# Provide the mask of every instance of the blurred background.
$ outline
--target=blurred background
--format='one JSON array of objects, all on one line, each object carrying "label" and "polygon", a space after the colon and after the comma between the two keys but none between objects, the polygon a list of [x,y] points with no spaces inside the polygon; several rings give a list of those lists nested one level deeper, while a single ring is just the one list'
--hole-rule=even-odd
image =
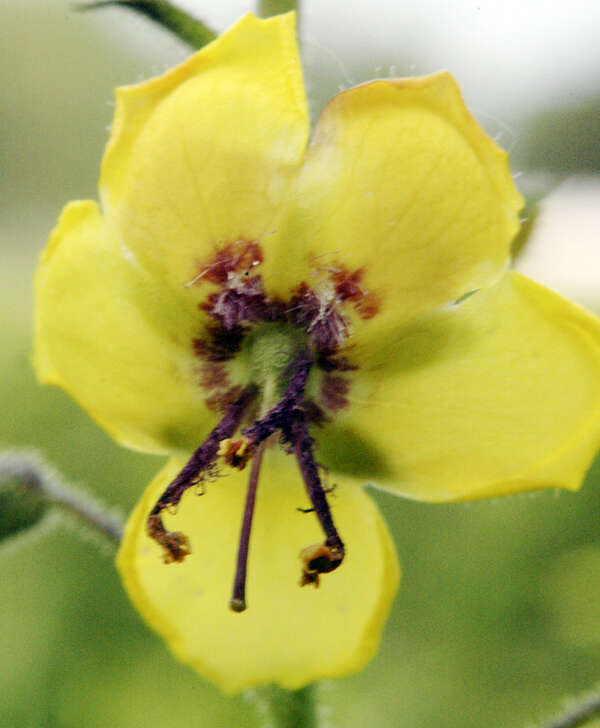
[{"label": "blurred background", "polygon": [[[404,579],[376,659],[361,674],[320,685],[323,726],[439,728],[518,728],[557,710],[563,697],[590,688],[600,680],[600,464],[598,460],[578,494],[546,492],[463,505],[421,505],[376,492],[375,496],[391,526],[403,562]],[[532,232],[516,260],[521,269],[600,314],[600,4],[594,0],[548,1],[434,0],[304,0],[300,29],[313,116],[336,90],[373,77],[420,74],[448,67],[458,78],[470,107],[490,134],[512,152],[513,172],[530,203],[525,224]],[[145,20],[121,8],[79,15],[64,0],[0,0],[0,247],[0,404],[0,447],[35,447],[70,480],[128,511],[162,461],[118,448],[62,391],[36,386],[31,368],[32,276],[38,254],[64,203],[73,198],[95,197],[99,164],[112,114],[113,86],[143,80],[182,60],[190,50]],[[144,626],[122,592],[109,552],[69,531],[45,527],[39,534],[19,536],[0,548],[0,728],[93,728],[259,726],[258,715],[244,697],[228,698],[171,658],[161,641]],[[231,0],[187,0],[181,4],[221,31],[252,5]]]}]

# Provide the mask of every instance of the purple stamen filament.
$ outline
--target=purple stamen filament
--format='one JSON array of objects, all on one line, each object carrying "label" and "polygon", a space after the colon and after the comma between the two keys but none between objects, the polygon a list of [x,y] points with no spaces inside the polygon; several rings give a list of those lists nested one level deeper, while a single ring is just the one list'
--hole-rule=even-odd
[{"label": "purple stamen filament", "polygon": [[254,447],[266,439],[278,429],[284,429],[289,422],[294,418],[300,407],[312,365],[312,360],[308,354],[303,354],[292,364],[292,373],[282,398],[265,416],[243,431],[244,436]]},{"label": "purple stamen filament", "polygon": [[323,545],[313,545],[303,550],[301,557],[304,563],[302,577],[300,583],[301,587],[308,584],[319,585],[319,574],[333,571],[342,563],[345,553],[344,545],[336,529],[321,481],[318,467],[313,454],[313,441],[309,433],[304,412],[300,412],[291,423],[287,437],[291,443],[304,481],[306,490],[320,524],[326,536],[326,540]]},{"label": "purple stamen filament", "polygon": [[313,441],[309,434],[304,413],[300,413],[293,421],[290,430],[290,438],[293,443],[293,447],[305,484],[306,490],[322,528],[326,536],[326,545],[335,549],[339,549],[343,554],[343,544],[335,528],[312,450]]},{"label": "purple stamen filament", "polygon": [[164,548],[164,563],[181,562],[190,552],[189,543],[186,536],[179,532],[167,531],[162,521],[162,511],[168,508],[177,506],[186,490],[199,483],[215,463],[217,458],[220,442],[234,434],[238,428],[244,415],[257,392],[254,387],[248,387],[235,402],[229,405],[223,417],[204,442],[194,453],[186,465],[161,495],[148,517],[146,525],[147,534]]},{"label": "purple stamen filament", "polygon": [[303,565],[301,584],[319,584],[319,575],[337,569],[344,557],[344,546],[335,527],[313,453],[313,441],[308,431],[307,418],[303,408],[304,393],[313,362],[309,353],[305,352],[297,357],[287,371],[292,371],[281,400],[255,423],[242,431],[243,440],[231,441],[257,392],[254,386],[248,387],[236,401],[229,405],[223,417],[204,442],[195,452],[184,468],[165,490],[148,516],[146,527],[147,533],[164,549],[164,563],[181,562],[191,552],[188,540],[184,533],[167,531],[162,521],[162,510],[177,505],[188,488],[203,481],[221,453],[229,464],[242,469],[249,458],[253,458],[244,509],[233,588],[229,606],[235,613],[246,610],[245,587],[251,528],[260,468],[267,440],[272,434],[279,430],[295,455],[311,502],[326,537],[325,543],[306,547],[301,554]]}]

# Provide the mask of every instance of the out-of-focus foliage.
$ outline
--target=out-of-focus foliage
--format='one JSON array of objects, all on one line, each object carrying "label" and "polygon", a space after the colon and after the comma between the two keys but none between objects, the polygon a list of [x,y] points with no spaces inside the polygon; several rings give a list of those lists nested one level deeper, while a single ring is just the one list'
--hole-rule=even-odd
[{"label": "out-of-focus foliage", "polygon": [[[597,604],[600,539],[600,464],[597,460],[580,494],[548,493],[461,505],[430,506],[374,494],[389,522],[404,564],[404,580],[379,654],[364,673],[319,687],[330,725],[379,728],[395,725],[417,728],[517,728],[554,710],[563,696],[589,688],[600,679],[600,631]],[[36,386],[29,362],[31,343],[31,277],[37,255],[63,204],[71,198],[94,196],[98,167],[111,114],[112,87],[150,75],[183,58],[184,48],[139,20],[109,10],[104,18],[71,14],[62,0],[30,1],[0,5],[2,97],[1,145],[0,388],[0,445],[37,447],[70,481],[80,481],[107,501],[129,509],[162,460],[118,449],[63,392]],[[226,698],[170,657],[162,643],[144,627],[123,594],[111,560],[70,532],[48,529],[36,539],[19,538],[0,553],[0,685],[0,728],[60,728],[83,725],[90,728],[160,728],[164,725],[253,728],[259,725],[255,708],[240,698]],[[519,169],[535,173],[547,138],[542,130],[534,136],[520,135],[531,147]],[[577,126],[581,149],[589,149],[599,136],[594,124]],[[558,98],[552,114],[576,114],[574,107]],[[569,133],[554,136],[554,145],[568,145]],[[598,158],[585,152],[585,160],[598,172]],[[567,154],[556,149],[556,160]]]},{"label": "out-of-focus foliage", "polygon": [[600,168],[600,96],[590,99],[586,104],[574,106],[562,105],[543,111],[528,122],[524,135],[524,139],[518,159],[519,163],[530,169],[537,169],[560,174],[565,174],[598,172]]}]

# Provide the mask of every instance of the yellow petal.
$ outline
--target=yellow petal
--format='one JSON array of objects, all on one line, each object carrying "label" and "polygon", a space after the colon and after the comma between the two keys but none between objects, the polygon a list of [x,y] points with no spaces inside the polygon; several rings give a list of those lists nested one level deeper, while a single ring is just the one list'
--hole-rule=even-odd
[{"label": "yellow petal", "polygon": [[117,243],[93,201],[71,202],[65,209],[48,242],[36,278],[35,368],[40,381],[64,387],[116,440],[125,445],[150,452],[164,452],[197,446],[199,433],[205,432],[212,418],[206,408],[191,344],[197,329],[198,312],[194,306],[186,308],[182,299],[167,296],[163,287],[144,271],[131,251]]},{"label": "yellow petal", "polygon": [[[506,266],[510,243],[518,228],[517,213],[523,202],[512,182],[505,152],[489,139],[466,109],[454,79],[446,71],[428,77],[389,81],[374,81],[340,93],[329,104],[318,122],[300,179],[297,216],[288,223],[291,232],[304,237],[305,246],[316,267],[328,268],[340,264],[350,269],[365,268],[363,287],[382,297],[378,321],[406,319],[495,281]],[[373,328],[370,321],[363,335]]]},{"label": "yellow petal", "polygon": [[241,239],[261,241],[266,253],[278,240],[279,218],[290,198],[290,182],[302,160],[309,129],[303,84],[295,37],[295,19],[293,13],[263,20],[247,15],[223,35],[168,73],[141,84],[117,89],[114,124],[102,168],[100,190],[104,211],[119,240],[123,238],[144,264],[156,271],[177,289],[195,276],[198,262],[205,263],[213,256],[215,247]]},{"label": "yellow petal", "polygon": [[[355,407],[341,412],[334,426],[317,433],[321,444],[319,458],[331,468],[360,473],[387,488],[416,499],[435,501],[467,499],[549,487],[577,490],[600,443],[600,321],[541,286],[517,274],[509,274],[495,286],[472,295],[459,304],[382,337],[379,347],[363,353],[363,366],[351,394]],[[329,443],[354,443],[352,448],[333,449]]]},{"label": "yellow petal", "polygon": [[267,451],[263,461],[250,546],[247,588],[248,611],[236,614],[228,609],[248,473],[230,472],[210,485],[201,498],[188,491],[175,514],[166,515],[167,528],[184,531],[191,539],[192,554],[182,563],[163,565],[159,547],[145,535],[145,518],[162,491],[183,465],[181,460],[173,459],[149,487],[130,518],[117,562],[130,598],[151,627],[164,637],[176,656],[229,693],[272,681],[292,690],[311,681],[346,674],[360,669],[374,653],[398,580],[398,565],[388,531],[374,503],[357,487],[341,481],[330,499],[333,517],[347,546],[347,558],[336,571],[322,576],[320,588],[299,587],[300,568],[299,553],[304,546],[324,540],[315,516],[297,511],[308,504],[292,457],[278,451]]}]

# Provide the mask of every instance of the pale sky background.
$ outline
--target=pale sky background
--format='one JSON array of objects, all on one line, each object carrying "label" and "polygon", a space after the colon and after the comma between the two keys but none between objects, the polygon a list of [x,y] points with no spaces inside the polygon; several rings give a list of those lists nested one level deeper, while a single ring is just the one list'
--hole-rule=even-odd
[{"label": "pale sky background", "polygon": [[[301,35],[307,45],[316,44],[325,49],[321,54],[325,63],[327,51],[336,55],[354,82],[376,75],[388,75],[393,64],[398,75],[421,74],[447,67],[457,77],[468,99],[489,114],[498,115],[508,122],[528,115],[541,105],[554,104],[560,96],[576,103],[592,93],[600,93],[600,0],[595,0],[453,0],[303,0]],[[181,0],[180,5],[216,27],[224,29],[252,5],[245,0],[223,0],[219,2],[200,0]],[[356,73],[357,64],[365,70]]]}]

